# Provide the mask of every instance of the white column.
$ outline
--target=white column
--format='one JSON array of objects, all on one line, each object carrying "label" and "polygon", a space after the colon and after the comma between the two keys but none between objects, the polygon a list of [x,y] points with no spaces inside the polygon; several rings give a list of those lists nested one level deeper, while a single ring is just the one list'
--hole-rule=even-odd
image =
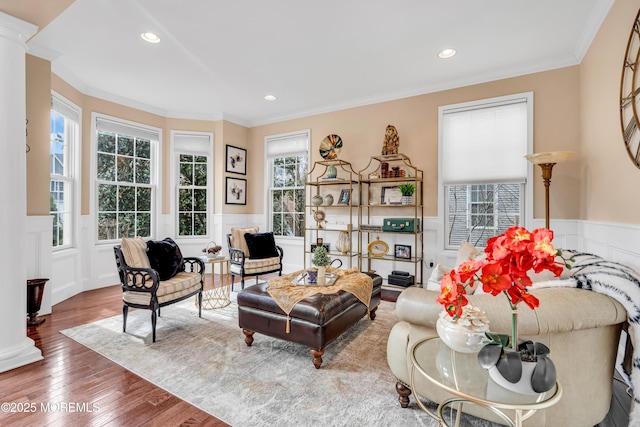
[{"label": "white column", "polygon": [[26,62],[26,42],[37,30],[36,26],[0,12],[0,202],[0,235],[2,239],[0,246],[0,269],[2,276],[0,283],[0,373],[5,371],[43,359],[41,352],[26,335],[26,282],[27,278],[26,245],[26,140],[25,130],[26,110],[25,74]]}]

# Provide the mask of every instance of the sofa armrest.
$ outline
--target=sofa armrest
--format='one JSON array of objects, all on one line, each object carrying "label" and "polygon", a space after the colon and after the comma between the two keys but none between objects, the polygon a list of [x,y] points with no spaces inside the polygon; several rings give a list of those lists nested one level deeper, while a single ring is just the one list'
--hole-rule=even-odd
[{"label": "sofa armrest", "polygon": [[[518,331],[523,336],[572,331],[622,323],[627,319],[626,311],[622,305],[608,296],[591,291],[573,288],[546,288],[531,291],[540,301],[540,306],[534,310],[521,303],[518,312]],[[400,320],[434,329],[439,314],[444,307],[436,302],[439,292],[418,288],[408,288],[399,295],[396,305],[396,313]],[[468,295],[469,303],[485,311],[490,322],[491,331],[501,333],[509,333],[511,329],[511,311],[505,295],[493,296],[489,294]]]},{"label": "sofa armrest", "polygon": [[120,267],[121,269],[121,284],[124,292],[125,291],[146,292],[155,293],[158,288],[160,283],[159,276],[156,270],[151,268],[135,268],[124,265]]},{"label": "sofa armrest", "polygon": [[232,265],[233,264],[240,265],[240,266],[244,265],[245,260],[245,256],[243,250],[230,247],[229,248],[230,261]]}]

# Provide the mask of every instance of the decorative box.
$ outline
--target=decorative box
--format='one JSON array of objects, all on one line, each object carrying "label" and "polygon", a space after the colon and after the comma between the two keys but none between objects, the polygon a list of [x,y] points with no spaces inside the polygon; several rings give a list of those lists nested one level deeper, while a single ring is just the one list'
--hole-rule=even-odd
[{"label": "decorative box", "polygon": [[413,286],[415,281],[415,277],[407,272],[399,271],[394,271],[387,277],[388,284],[393,285],[405,287]]},{"label": "decorative box", "polygon": [[383,231],[388,232],[416,232],[420,231],[420,218],[385,218],[383,222]]}]

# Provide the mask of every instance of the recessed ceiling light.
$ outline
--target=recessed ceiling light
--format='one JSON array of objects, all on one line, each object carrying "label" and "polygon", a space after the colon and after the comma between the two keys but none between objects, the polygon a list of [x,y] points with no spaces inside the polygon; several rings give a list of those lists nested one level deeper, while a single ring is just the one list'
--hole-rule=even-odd
[{"label": "recessed ceiling light", "polygon": [[141,34],[141,38],[147,42],[155,44],[160,42],[160,38],[155,34],[151,32],[144,32],[142,33]]},{"label": "recessed ceiling light", "polygon": [[277,99],[276,96],[272,95],[266,95],[265,94],[264,99],[268,101],[273,101]]},{"label": "recessed ceiling light", "polygon": [[449,48],[443,50],[438,53],[438,57],[442,59],[446,59],[451,57],[455,55],[456,53],[457,52],[453,49]]}]

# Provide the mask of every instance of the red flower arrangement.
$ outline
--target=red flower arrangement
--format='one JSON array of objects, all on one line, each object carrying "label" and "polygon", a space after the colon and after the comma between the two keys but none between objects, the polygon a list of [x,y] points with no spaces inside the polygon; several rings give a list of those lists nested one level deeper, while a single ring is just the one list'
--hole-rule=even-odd
[{"label": "red flower arrangement", "polygon": [[536,273],[546,270],[551,271],[557,278],[561,273],[564,265],[555,260],[556,255],[561,255],[560,251],[555,249],[551,243],[553,239],[553,231],[543,228],[537,229],[531,232],[521,226],[512,226],[501,235],[490,238],[485,249],[486,260],[470,260],[463,263],[455,270],[444,276],[441,282],[441,293],[437,299],[438,303],[442,304],[449,315],[456,319],[462,314],[463,307],[469,303],[466,297],[467,289],[474,279],[481,283],[484,292],[495,296],[501,293],[506,295],[512,310],[516,310],[519,303],[523,302],[532,309],[539,307],[539,300],[527,291],[527,287],[533,284],[527,273],[532,270]]}]

